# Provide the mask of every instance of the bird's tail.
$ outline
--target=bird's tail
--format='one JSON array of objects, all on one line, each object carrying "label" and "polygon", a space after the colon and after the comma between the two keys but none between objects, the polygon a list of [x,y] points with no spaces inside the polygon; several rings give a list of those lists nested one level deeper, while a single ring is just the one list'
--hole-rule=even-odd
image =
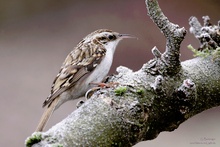
[{"label": "bird's tail", "polygon": [[58,98],[54,99],[54,100],[45,110],[42,116],[38,125],[36,129],[36,132],[42,132],[46,125],[46,124],[48,121],[53,112],[54,111],[58,101]]}]

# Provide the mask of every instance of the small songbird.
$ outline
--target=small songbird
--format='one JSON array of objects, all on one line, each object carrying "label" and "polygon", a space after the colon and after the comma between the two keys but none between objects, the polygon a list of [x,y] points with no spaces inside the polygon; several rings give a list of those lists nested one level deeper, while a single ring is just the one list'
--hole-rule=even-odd
[{"label": "small songbird", "polygon": [[95,31],[88,35],[80,42],[78,44],[68,55],[65,60],[58,74],[54,80],[51,88],[51,92],[47,99],[43,102],[43,107],[47,107],[46,108],[42,116],[36,131],[43,131],[44,128],[53,111],[60,107],[63,103],[69,100],[73,100],[81,97],[92,87],[92,83],[100,83],[108,73],[112,64],[114,54],[116,47],[120,40],[124,38],[136,38],[128,34],[120,34],[107,29],[101,29]]}]

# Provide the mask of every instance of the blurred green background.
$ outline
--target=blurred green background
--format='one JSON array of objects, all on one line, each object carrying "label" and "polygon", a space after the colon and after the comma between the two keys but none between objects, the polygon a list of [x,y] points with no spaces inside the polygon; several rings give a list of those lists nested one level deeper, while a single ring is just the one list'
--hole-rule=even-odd
[{"label": "blurred green background", "polygon": [[[142,65],[152,58],[151,50],[155,45],[162,53],[165,48],[165,41],[163,36],[147,15],[146,7],[144,0],[74,0],[70,1],[48,0],[40,0],[36,1],[24,0],[14,0],[6,1],[0,0],[0,95],[0,145],[8,147],[17,147],[24,146],[24,140],[33,133],[43,112],[42,103],[49,93],[52,82],[58,72],[60,67],[66,56],[81,39],[94,30],[102,28],[106,28],[123,33],[128,33],[137,36],[140,40],[125,40],[121,42],[117,48],[111,73],[116,73],[115,68],[120,65],[126,66],[134,70],[140,69]],[[208,146],[204,144],[209,142],[208,138],[214,139],[214,144],[210,144],[211,147],[215,147],[220,146],[220,115],[219,117],[220,108],[214,108],[198,115],[181,124],[179,128],[172,132],[163,132],[155,140],[139,143],[136,147],[148,146],[155,147],[165,146],[174,147],[187,147]],[[160,6],[167,17],[173,22],[178,24],[182,27],[189,28],[188,21],[190,16],[197,16],[201,22],[202,15],[209,15],[212,22],[216,24],[219,19],[220,0],[176,0],[159,0]],[[48,129],[64,118],[75,109],[75,104],[78,100],[68,102],[55,112],[46,128]],[[187,45],[191,44],[196,48],[199,44],[192,34],[188,33],[181,47],[181,60],[183,61],[193,57],[191,51],[187,50]]]}]

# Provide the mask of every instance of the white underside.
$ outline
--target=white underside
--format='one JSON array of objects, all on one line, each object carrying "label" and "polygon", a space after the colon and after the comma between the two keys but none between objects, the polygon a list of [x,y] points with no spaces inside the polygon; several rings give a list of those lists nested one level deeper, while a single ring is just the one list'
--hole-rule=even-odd
[{"label": "white underside", "polygon": [[107,50],[106,54],[104,58],[101,62],[88,77],[82,80],[78,81],[78,83],[69,91],[64,92],[59,96],[61,97],[56,107],[56,109],[62,104],[67,101],[71,99],[76,99],[82,97],[87,91],[93,87],[93,85],[89,83],[100,83],[107,75],[111,67],[113,59],[114,52],[117,45],[120,40],[117,40],[113,42],[109,42],[105,47]]}]

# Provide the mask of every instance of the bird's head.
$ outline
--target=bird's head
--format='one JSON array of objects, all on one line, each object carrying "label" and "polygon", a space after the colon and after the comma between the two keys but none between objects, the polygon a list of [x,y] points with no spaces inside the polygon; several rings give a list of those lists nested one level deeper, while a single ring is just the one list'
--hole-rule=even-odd
[{"label": "bird's head", "polygon": [[104,29],[100,29],[98,30],[97,30],[88,35],[86,38],[91,38],[91,39],[94,43],[103,45],[107,50],[110,49],[116,50],[115,49],[116,47],[120,40],[121,40],[125,38],[137,38],[133,36],[128,34],[122,34],[115,32],[111,31],[113,30]]}]

